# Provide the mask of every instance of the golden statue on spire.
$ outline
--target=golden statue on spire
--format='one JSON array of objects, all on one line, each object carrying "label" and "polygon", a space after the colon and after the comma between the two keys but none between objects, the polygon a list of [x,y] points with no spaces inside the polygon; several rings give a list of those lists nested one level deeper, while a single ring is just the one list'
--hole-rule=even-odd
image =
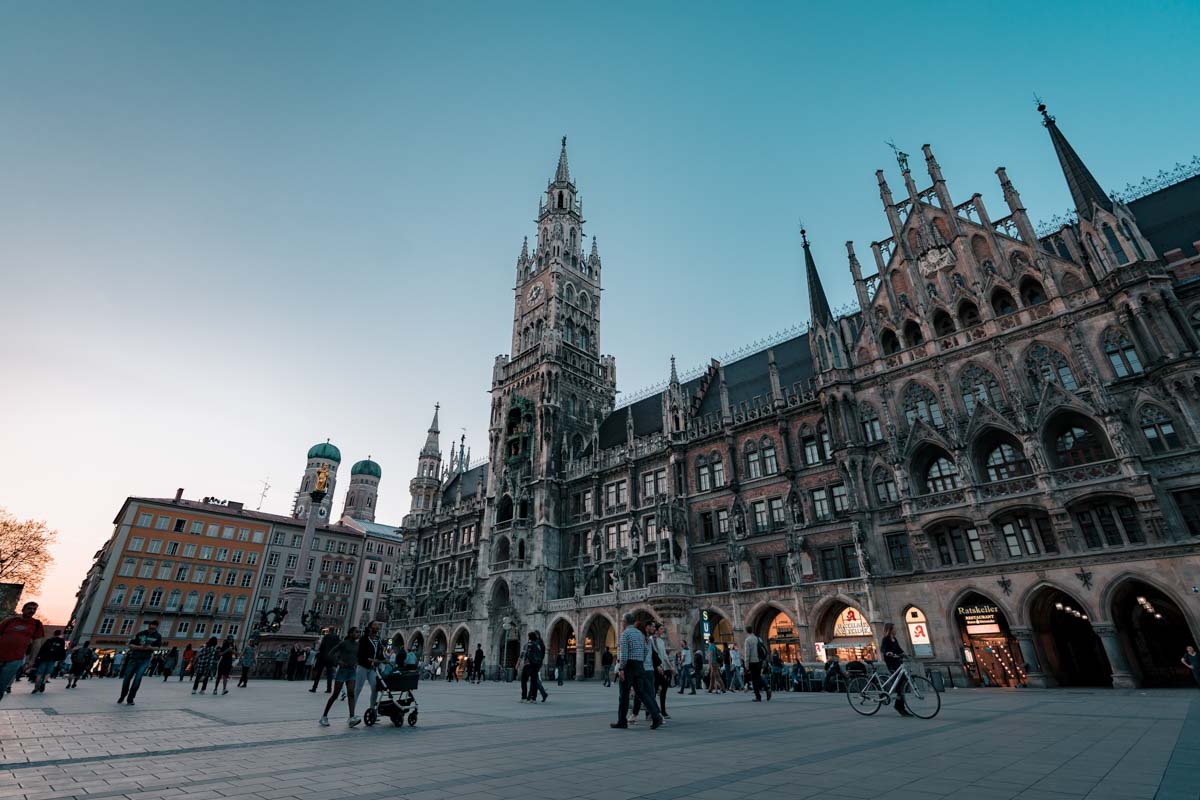
[{"label": "golden statue on spire", "polygon": [[327,465],[322,465],[319,469],[316,482],[315,491],[324,492],[327,490],[328,478],[329,473]]}]

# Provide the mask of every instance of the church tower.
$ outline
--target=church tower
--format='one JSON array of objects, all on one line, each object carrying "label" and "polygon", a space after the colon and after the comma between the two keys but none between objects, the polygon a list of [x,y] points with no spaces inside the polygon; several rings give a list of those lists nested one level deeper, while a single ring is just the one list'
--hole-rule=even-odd
[{"label": "church tower", "polygon": [[[506,539],[502,546],[528,555],[524,563],[541,570],[558,566],[558,526],[564,513],[555,481],[571,459],[578,457],[592,444],[600,423],[613,407],[615,392],[615,363],[611,356],[600,355],[600,308],[602,263],[594,237],[585,251],[582,204],[569,169],[564,136],[558,162],[538,209],[536,246],[531,254],[526,239],[516,263],[511,355],[499,355],[494,366],[491,397],[489,496],[496,498],[490,528]],[[549,581],[558,580],[558,573],[551,571]],[[489,563],[485,552],[479,563]]]},{"label": "church tower", "polygon": [[336,485],[336,473],[341,460],[340,450],[326,439],[326,442],[316,444],[309,449],[303,478],[295,499],[292,515],[297,518],[306,518],[312,504],[310,493],[315,489],[319,473],[322,467],[326,468],[328,473],[327,492],[318,509],[319,520],[323,522],[328,520],[332,506],[332,499]]},{"label": "church tower", "polygon": [[410,513],[432,513],[435,509],[437,496],[441,483],[441,468],[442,456],[439,443],[439,423],[438,416],[441,405],[435,404],[435,412],[427,434],[427,439],[418,457],[418,468],[416,476],[410,480],[410,488],[411,502]]},{"label": "church tower", "polygon": [[378,495],[378,488],[381,477],[381,467],[368,456],[367,459],[357,462],[351,468],[350,486],[345,499],[343,515],[353,519],[374,522]]}]

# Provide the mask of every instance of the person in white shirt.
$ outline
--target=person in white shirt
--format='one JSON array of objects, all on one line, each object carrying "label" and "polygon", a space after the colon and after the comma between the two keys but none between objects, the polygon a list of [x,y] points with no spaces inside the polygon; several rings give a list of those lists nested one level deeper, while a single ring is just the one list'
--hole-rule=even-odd
[{"label": "person in white shirt", "polygon": [[742,676],[743,664],[743,660],[742,655],[735,644],[731,644],[730,655],[730,659],[731,665],[730,670],[731,676],[730,691],[739,691],[744,689],[744,685]]},{"label": "person in white shirt", "polygon": [[692,655],[690,649],[685,645],[679,650],[679,693],[683,694],[685,690],[690,686],[692,695],[696,693],[696,684],[692,664]]},{"label": "person in white shirt", "polygon": [[764,686],[762,678],[762,671],[767,659],[766,646],[761,639],[751,632],[745,640],[745,658],[749,668],[750,677],[755,696],[754,701],[761,702],[761,690],[765,687],[768,701],[772,698],[772,691],[769,684]]}]

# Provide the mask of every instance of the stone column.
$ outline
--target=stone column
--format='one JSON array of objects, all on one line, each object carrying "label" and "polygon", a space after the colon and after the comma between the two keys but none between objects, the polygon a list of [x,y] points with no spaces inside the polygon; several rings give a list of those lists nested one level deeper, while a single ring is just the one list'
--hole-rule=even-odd
[{"label": "stone column", "polygon": [[1055,684],[1054,680],[1043,672],[1041,664],[1033,638],[1033,631],[1027,628],[1012,630],[1013,637],[1017,640],[1023,661],[1029,666],[1026,675],[1028,686],[1036,688],[1046,688]]},{"label": "stone column", "polygon": [[282,592],[282,597],[289,612],[278,632],[282,635],[302,635],[306,633],[303,618],[305,613],[309,610],[310,600],[313,594],[313,587],[307,562],[311,556],[311,543],[319,515],[318,510],[326,494],[325,490],[315,490],[309,494],[313,504],[309,508],[301,544],[301,548],[294,576],[286,582]]},{"label": "stone column", "polygon": [[576,635],[575,666],[575,680],[580,681],[584,680],[585,664],[586,655],[583,637]]},{"label": "stone column", "polygon": [[1147,324],[1141,309],[1134,309],[1126,317],[1131,333],[1135,339],[1140,339],[1144,349],[1148,356],[1147,363],[1152,364],[1166,357],[1166,354]]},{"label": "stone column", "polygon": [[1100,638],[1112,669],[1112,680],[1113,688],[1136,688],[1136,683],[1114,625],[1093,625],[1093,630]]}]

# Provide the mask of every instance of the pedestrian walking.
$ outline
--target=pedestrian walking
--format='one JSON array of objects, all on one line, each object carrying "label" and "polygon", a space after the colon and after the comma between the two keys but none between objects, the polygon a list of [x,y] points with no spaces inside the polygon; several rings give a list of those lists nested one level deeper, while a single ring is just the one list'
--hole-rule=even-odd
[{"label": "pedestrian walking", "polygon": [[275,680],[279,680],[283,678],[285,668],[288,663],[288,652],[286,648],[280,647],[275,652],[273,657],[274,661],[274,671],[273,676]]},{"label": "pedestrian walking", "polygon": [[180,655],[178,647],[172,647],[163,660],[162,669],[163,680],[165,683],[174,672],[179,662]]},{"label": "pedestrian walking", "polygon": [[651,729],[656,729],[662,725],[663,720],[652,695],[647,691],[645,683],[645,664],[648,653],[648,643],[644,631],[644,622],[638,622],[632,613],[627,612],[624,616],[625,628],[619,641],[617,660],[620,665],[618,673],[619,693],[617,722],[610,724],[610,728],[621,729],[628,728],[627,714],[629,707],[629,692],[640,693],[642,704],[647,708],[652,718]]},{"label": "pedestrian walking", "polygon": [[239,681],[237,685],[238,688],[247,688],[250,673],[254,666],[257,655],[257,649],[253,644],[248,643],[243,648],[240,656],[238,660],[241,667],[241,671]]},{"label": "pedestrian walking", "polygon": [[653,634],[650,639],[655,656],[653,660],[654,666],[653,682],[657,695],[660,712],[664,719],[670,719],[666,706],[666,698],[670,684],[669,670],[671,662],[668,653],[665,638],[665,626],[661,623],[650,623],[653,627]]},{"label": "pedestrian walking", "polygon": [[124,677],[124,670],[126,658],[126,651],[119,651],[114,654],[111,664],[112,671],[110,677]]},{"label": "pedestrian walking", "polygon": [[126,702],[130,706],[134,705],[134,700],[154,652],[162,646],[162,637],[158,632],[159,620],[150,620],[145,629],[138,633],[130,640],[124,666],[124,677],[118,703]]},{"label": "pedestrian walking", "polygon": [[601,661],[601,666],[603,674],[603,685],[609,688],[612,684],[612,677],[614,662],[614,657],[609,647],[605,647],[602,654]]},{"label": "pedestrian walking", "polygon": [[482,646],[477,644],[477,648],[474,657],[474,669],[475,681],[477,684],[482,682],[485,657]]},{"label": "pedestrian walking", "polygon": [[540,693],[542,703],[546,702],[548,695],[541,680],[542,670],[547,653],[545,644],[539,632],[534,631],[530,633],[535,645],[532,649],[531,655],[534,660],[531,666],[531,685],[529,695],[529,702],[536,702],[536,695]]},{"label": "pedestrian walking", "polygon": [[202,695],[207,689],[208,681],[215,671],[218,655],[218,640],[215,636],[209,638],[207,642],[194,656],[191,669],[193,679],[192,695],[196,694],[198,690]]},{"label": "pedestrian walking", "polygon": [[24,665],[32,652],[40,651],[40,642],[44,637],[44,626],[35,616],[39,605],[33,601],[23,604],[20,615],[11,615],[0,621],[0,702],[9,691],[12,683]]},{"label": "pedestrian walking", "polygon": [[693,652],[684,645],[679,652],[680,669],[679,694],[683,694],[686,690],[690,688],[690,694],[695,695],[698,682],[698,678],[693,659]]},{"label": "pedestrian walking", "polygon": [[385,662],[383,642],[379,632],[380,622],[372,621],[367,626],[365,635],[358,639],[356,658],[357,668],[353,690],[355,704],[357,704],[359,694],[366,685],[370,687],[370,707],[373,708],[377,702],[379,690],[375,670],[376,666]]},{"label": "pedestrian walking", "polygon": [[750,680],[754,693],[754,702],[761,702],[763,689],[765,688],[768,701],[772,698],[772,691],[769,685],[764,686],[762,675],[762,670],[767,661],[769,655],[766,646],[758,636],[752,632],[745,638],[745,657],[748,667]]},{"label": "pedestrian walking", "polygon": [[1190,670],[1193,679],[1200,687],[1200,656],[1194,646],[1190,645],[1186,647],[1185,655],[1181,658],[1181,663]]},{"label": "pedestrian walking", "polygon": [[66,656],[66,643],[61,630],[55,630],[51,636],[43,641],[37,653],[35,660],[35,684],[32,693],[44,693],[47,678],[56,673]]},{"label": "pedestrian walking", "polygon": [[97,675],[99,677],[110,677],[113,663],[114,661],[114,653],[106,653],[100,660]]},{"label": "pedestrian walking", "polygon": [[332,691],[333,674],[335,667],[331,653],[340,644],[341,639],[333,628],[325,628],[322,632],[322,637],[318,644],[316,663],[313,676],[313,682],[309,691],[315,694],[323,671],[325,677],[327,694]]},{"label": "pedestrian walking", "polygon": [[304,650],[304,670],[303,679],[314,677],[319,674],[318,661],[319,652],[318,649],[310,646]]},{"label": "pedestrian walking", "polygon": [[80,677],[87,675],[92,667],[95,660],[95,654],[90,645],[90,641],[86,641],[71,650],[69,655],[71,663],[66,688],[71,689],[76,688]]},{"label": "pedestrian walking", "polygon": [[451,653],[447,658],[447,663],[446,682],[459,682],[458,670],[459,662],[459,657],[455,654]]},{"label": "pedestrian walking", "polygon": [[564,676],[566,666],[565,649],[560,649],[555,660],[555,678],[556,682],[559,687],[563,686]]},{"label": "pedestrian walking", "polygon": [[725,685],[721,675],[721,660],[720,653],[715,642],[710,642],[707,649],[709,673],[707,693],[711,693],[716,692],[725,693]]},{"label": "pedestrian walking", "polygon": [[730,665],[730,682],[728,688],[732,691],[740,691],[745,689],[743,678],[743,674],[744,666],[742,653],[737,647],[736,643],[730,645],[729,653]]},{"label": "pedestrian walking", "polygon": [[190,668],[195,655],[192,645],[189,642],[181,655],[181,659],[179,669],[179,681],[182,682]]},{"label": "pedestrian walking", "polygon": [[223,687],[222,695],[228,694],[228,681],[232,671],[237,649],[233,639],[231,635],[219,646],[218,655],[217,675],[212,694],[217,695],[219,689]]},{"label": "pedestrian walking", "polygon": [[355,714],[356,685],[355,681],[357,664],[359,659],[359,630],[351,626],[346,636],[331,652],[331,657],[335,666],[333,689],[325,705],[319,724],[323,727],[329,727],[328,713],[338,699],[344,685],[349,712],[348,725],[353,728],[362,721]]}]

